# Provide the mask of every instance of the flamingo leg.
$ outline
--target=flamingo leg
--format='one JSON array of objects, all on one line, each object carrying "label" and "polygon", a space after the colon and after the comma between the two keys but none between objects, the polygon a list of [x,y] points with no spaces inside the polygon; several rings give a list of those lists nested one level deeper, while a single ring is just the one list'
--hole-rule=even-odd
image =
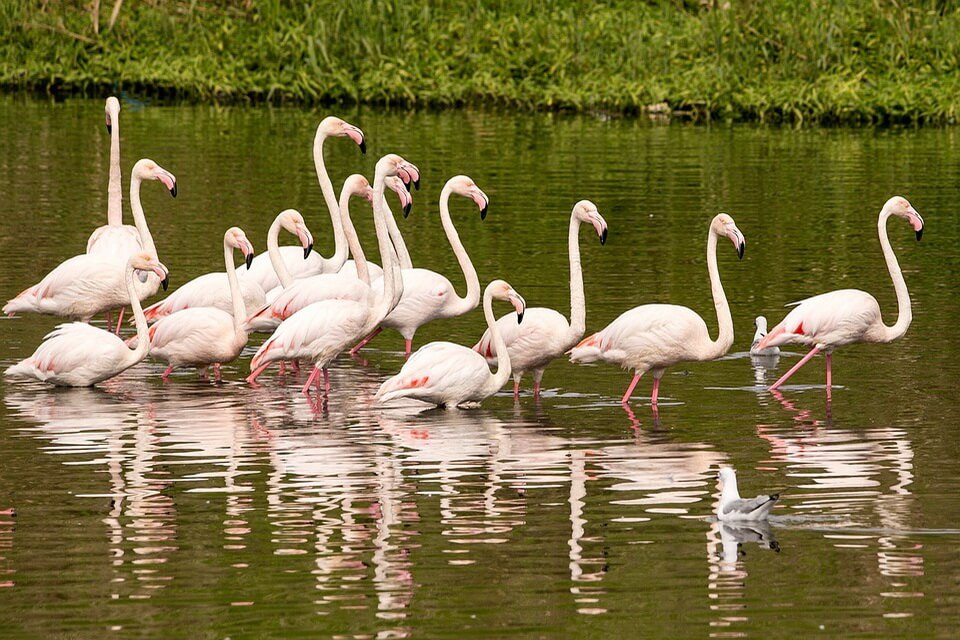
[{"label": "flamingo leg", "polygon": [[410,356],[412,351],[412,339],[405,339],[405,357],[407,360]]},{"label": "flamingo leg", "polygon": [[535,370],[533,374],[533,380],[534,384],[533,388],[534,392],[534,399],[539,401],[541,390],[541,382],[543,374],[543,370],[541,369],[539,370]]},{"label": "flamingo leg", "polygon": [[309,388],[313,383],[315,379],[319,376],[320,370],[315,366],[311,372],[311,373],[301,391],[305,395],[309,396]]},{"label": "flamingo leg", "polygon": [[[325,366],[322,370],[324,382],[324,397],[328,396],[331,390],[330,378],[328,370]],[[318,382],[318,388],[319,386],[319,380]]]},{"label": "flamingo leg", "polygon": [[300,363],[299,359],[295,359],[291,361],[291,365],[294,371],[297,375],[300,371]]},{"label": "flamingo leg", "polygon": [[173,366],[168,366],[167,368],[162,375],[162,380],[167,381],[173,370]]},{"label": "flamingo leg", "polygon": [[121,307],[118,314],[118,318],[116,328],[115,334],[119,336],[125,309],[125,307]]},{"label": "flamingo leg", "polygon": [[214,378],[216,382],[222,382],[221,371],[221,363],[214,363],[213,367],[214,369]]},{"label": "flamingo leg", "polygon": [[254,384],[257,378],[260,375],[268,368],[271,363],[272,362],[268,362],[261,365],[248,376],[245,381],[249,384]]},{"label": "flamingo leg", "polygon": [[109,332],[112,326],[112,311],[107,311],[105,315],[106,315],[105,322],[106,320],[106,327]]},{"label": "flamingo leg", "polygon": [[655,376],[654,380],[651,399],[651,402],[654,407],[656,407],[658,401],[660,378]]},{"label": "flamingo leg", "polygon": [[378,326],[359,343],[350,350],[349,354],[354,355],[362,348],[367,344],[382,331],[382,327]]},{"label": "flamingo leg", "polygon": [[627,404],[640,379],[643,374],[636,373],[633,378],[624,395],[621,400],[621,404]]},{"label": "flamingo leg", "polygon": [[831,398],[832,374],[832,353],[826,353],[826,396],[829,401]]},{"label": "flamingo leg", "polygon": [[779,387],[798,370],[820,351],[819,347],[815,347],[806,355],[783,376],[767,389],[770,391],[774,391]]},{"label": "flamingo leg", "polygon": [[515,379],[513,392],[515,400],[519,400],[519,389],[520,383],[519,379]]},{"label": "flamingo leg", "polygon": [[285,375],[286,373],[286,363],[285,361],[281,361],[279,367],[279,375]]}]

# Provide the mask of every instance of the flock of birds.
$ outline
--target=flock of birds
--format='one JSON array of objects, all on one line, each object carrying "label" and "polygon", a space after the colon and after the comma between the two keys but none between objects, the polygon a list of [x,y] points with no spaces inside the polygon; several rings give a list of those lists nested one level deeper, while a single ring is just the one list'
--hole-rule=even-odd
[{"label": "flock of birds", "polygon": [[[728,352],[734,340],[733,322],[717,266],[717,240],[727,238],[742,259],[746,241],[731,216],[721,212],[711,220],[707,235],[707,265],[719,326],[718,338],[712,341],[703,318],[688,307],[651,303],[628,310],[602,330],[583,339],[586,327],[585,297],[579,247],[579,228],[588,224],[605,244],[608,226],[594,203],[583,199],[573,206],[569,226],[571,319],[550,308],[532,307],[505,280],[492,280],[482,292],[477,273],[448,212],[452,194],[472,200],[485,217],[489,199],[470,177],[459,175],[447,180],[439,200],[441,223],[468,284],[465,297],[440,273],[415,267],[385,196],[388,189],[398,195],[405,216],[412,206],[411,185],[419,189],[419,169],[398,155],[388,154],[378,160],[372,184],[360,174],[347,177],[338,198],[324,164],[323,145],[329,137],[347,137],[366,151],[363,131],[337,117],[327,117],[319,124],[312,149],[317,175],[331,219],[336,249],[328,259],[313,251],[313,237],[302,216],[291,208],[278,214],[267,235],[267,255],[254,256],[254,247],[241,229],[232,226],[223,236],[224,271],[205,274],[184,284],[165,299],[143,309],[141,301],[168,287],[168,269],[161,263],[140,200],[141,183],[156,180],[177,196],[176,176],[149,159],[140,159],[133,167],[129,191],[134,226],[123,225],[118,99],[106,100],[106,124],[111,137],[107,224],[92,231],[85,252],[66,260],[3,306],[3,313],[43,313],[78,320],[56,326],[31,356],[5,370],[6,375],[66,386],[90,386],[117,375],[150,356],[167,363],[164,379],[176,368],[197,367],[205,377],[210,366],[219,381],[221,364],[237,359],[252,332],[270,333],[250,362],[252,385],[272,363],[298,368],[301,360],[314,366],[302,390],[307,396],[315,385],[318,403],[330,393],[328,365],[343,352],[355,353],[385,328],[395,329],[404,337],[407,360],[398,373],[383,383],[375,397],[382,403],[405,397],[450,407],[479,402],[500,390],[512,376],[516,398],[523,375],[530,371],[536,398],[546,366],[566,353],[574,363],[610,362],[635,373],[621,401],[627,403],[643,374],[653,373],[652,404],[655,409],[665,368],[681,362],[715,360]],[[898,299],[898,319],[892,327],[884,325],[876,298],[860,290],[838,290],[803,300],[768,333],[764,317],[759,317],[751,354],[773,354],[785,343],[805,344],[812,349],[769,389],[776,389],[816,354],[825,352],[827,396],[831,387],[831,359],[834,348],[857,342],[888,342],[903,336],[912,319],[909,293],[887,236],[886,223],[892,215],[909,221],[920,240],[924,220],[905,198],[894,196],[885,203],[878,217],[878,235]],[[472,348],[448,342],[431,342],[411,354],[416,329],[432,320],[460,316],[476,308],[481,300],[488,330]],[[728,520],[765,518],[778,496],[741,500],[732,468],[720,470],[723,489],[717,517]],[[349,214],[351,198],[372,202],[380,267],[366,259]],[[124,308],[131,306],[137,334],[125,340],[120,337]],[[495,299],[511,303],[515,311],[496,319],[492,306]],[[296,237],[300,246],[280,246],[281,230]],[[106,314],[107,330],[88,324],[97,315]],[[241,251],[245,264],[235,266],[234,251]]]}]

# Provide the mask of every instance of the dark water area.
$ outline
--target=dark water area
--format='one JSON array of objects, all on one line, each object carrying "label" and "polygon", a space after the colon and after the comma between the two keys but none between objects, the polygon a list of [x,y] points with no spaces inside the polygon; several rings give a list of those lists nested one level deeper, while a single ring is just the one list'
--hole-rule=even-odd
[{"label": "dark water area", "polygon": [[[484,222],[471,202],[452,201],[453,218],[483,282],[504,277],[532,304],[569,313],[567,225],[576,200],[594,200],[610,227],[605,247],[588,231],[581,234],[589,332],[598,330],[631,306],[652,302],[683,304],[697,310],[716,333],[704,252],[708,222],[718,210],[732,214],[747,240],[743,261],[726,242],[719,247],[719,264],[737,335],[728,357],[674,368],[664,376],[658,417],[649,406],[650,380],[641,381],[629,411],[618,403],[631,374],[608,365],[576,366],[560,360],[546,370],[543,399],[535,403],[527,380],[519,404],[507,388],[472,411],[374,405],[373,392],[403,364],[401,336],[385,331],[356,359],[341,357],[332,368],[333,395],[324,411],[314,410],[298,392],[306,374],[267,375],[258,389],[243,383],[258,336],[216,385],[185,371],[161,383],[162,363],[147,361],[93,390],[0,383],[0,637],[350,637],[948,637],[960,623],[960,492],[958,274],[960,270],[960,132],[953,129],[818,129],[661,125],[639,120],[474,111],[431,113],[348,109],[337,114],[365,130],[370,151],[363,157],[347,139],[327,141],[327,164],[337,189],[349,172],[371,174],[377,157],[394,151],[420,166],[423,181],[410,218],[399,222],[416,265],[444,272],[463,293],[463,278],[440,226],[436,201],[446,178],[470,175],[492,201]],[[323,256],[333,252],[332,232],[310,156],[319,110],[124,105],[121,117],[125,212],[130,167],[147,156],[178,176],[178,198],[149,183],[143,189],[144,209],[173,288],[202,273],[222,269],[222,233],[240,225],[261,252],[273,216],[289,206],[303,212]],[[0,100],[0,294],[4,301],[83,248],[92,229],[105,223],[108,146],[101,101],[49,103],[5,99]],[[876,216],[888,196],[907,196],[927,223],[921,243],[900,219],[887,227],[913,300],[913,325],[895,344],[846,346],[835,353],[833,403],[825,403],[823,358],[809,363],[776,397],[764,390],[802,354],[796,347],[774,362],[752,361],[748,353],[757,314],[779,322],[786,303],[836,288],[862,288],[877,297],[888,325],[896,318],[896,297],[877,242]],[[723,527],[714,520],[719,465],[736,466],[742,493],[783,492],[768,526]],[[0,367],[28,355],[58,321],[43,315],[0,319]],[[414,347],[439,339],[472,345],[485,329],[481,311],[432,323],[418,331]],[[372,217],[358,203],[351,210],[365,246],[373,247]]]}]

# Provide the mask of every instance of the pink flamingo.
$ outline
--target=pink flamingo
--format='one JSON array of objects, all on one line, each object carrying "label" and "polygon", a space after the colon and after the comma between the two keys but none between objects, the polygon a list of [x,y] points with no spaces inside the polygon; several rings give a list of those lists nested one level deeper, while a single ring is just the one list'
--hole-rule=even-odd
[{"label": "pink flamingo", "polygon": [[31,378],[61,386],[90,386],[114,376],[142,361],[149,351],[148,327],[138,298],[135,273],[155,273],[165,288],[167,283],[167,270],[150,252],[141,252],[130,257],[125,267],[124,279],[135,320],[140,344],[131,351],[120,338],[111,332],[80,322],[62,324],[46,336],[41,344],[31,356],[5,370],[5,376]]},{"label": "pink flamingo", "polygon": [[[164,317],[185,309],[200,307],[214,307],[230,314],[235,308],[227,272],[212,272],[197,277],[184,284],[165,299],[150,306],[145,311],[146,320],[152,323]],[[289,286],[293,281],[279,250],[278,238],[281,228],[300,239],[301,247],[296,249],[300,254],[301,261],[306,260],[312,250],[313,239],[300,213],[292,209],[287,209],[278,214],[270,228],[267,240],[269,258],[278,272],[283,286]],[[265,304],[267,294],[253,278],[239,279],[239,289],[245,310],[241,320]]]},{"label": "pink flamingo", "polygon": [[186,308],[161,318],[149,328],[150,355],[169,363],[161,378],[167,381],[174,368],[187,366],[200,367],[205,375],[207,366],[213,364],[215,380],[221,381],[220,364],[237,359],[247,342],[247,332],[244,328],[244,304],[232,254],[233,249],[240,249],[248,265],[254,259],[254,248],[240,228],[232,227],[224,235],[223,243],[225,268],[232,302],[232,314],[215,307],[202,307]]},{"label": "pink flamingo", "polygon": [[649,304],[636,307],[625,312],[601,331],[586,338],[570,351],[570,361],[577,363],[588,363],[600,360],[635,370],[634,376],[621,401],[626,404],[642,375],[652,369],[654,378],[651,402],[656,408],[660,381],[667,367],[684,361],[708,361],[716,359],[727,353],[734,339],[733,321],[718,271],[716,253],[718,237],[725,236],[731,240],[741,259],[745,248],[744,237],[728,214],[720,213],[711,220],[707,240],[707,263],[713,298],[718,317],[719,333],[716,341],[711,340],[704,320],[695,312],[687,307],[665,304]]},{"label": "pink flamingo", "polygon": [[[394,218],[392,210],[386,200],[384,205],[387,216],[387,226],[391,242],[394,246],[399,259],[400,269],[412,268],[412,263],[403,238]],[[392,175],[385,180],[386,187],[396,192],[399,197],[404,218],[408,217],[412,208],[413,201],[412,194],[408,191],[406,186],[401,179]],[[382,277],[382,268],[373,262],[365,261],[369,277],[372,282]],[[346,261],[338,273],[358,277],[356,261],[352,259]],[[344,218],[344,229],[346,235],[348,222],[353,229],[349,218]],[[348,240],[348,244],[351,254],[354,250]]]},{"label": "pink flamingo", "polygon": [[142,245],[137,227],[122,224],[122,185],[120,161],[119,114],[120,104],[115,96],[107,97],[105,106],[107,130],[111,137],[107,214],[108,224],[97,228],[91,235],[87,244],[86,253],[102,255],[108,258],[116,259],[124,268],[129,255],[142,251]]},{"label": "pink flamingo", "polygon": [[[96,254],[82,254],[71,258],[58,265],[37,284],[25,289],[3,307],[3,313],[10,315],[19,312],[31,312],[47,314],[87,321],[99,313],[130,305],[129,291],[125,284],[124,266],[118,266],[115,259]],[[161,181],[175,198],[177,192],[176,177],[151,160],[141,159],[133,167],[130,189],[131,207],[144,251],[156,257],[156,248],[146,222],[139,196],[140,185],[143,180]],[[148,274],[144,282],[136,282],[138,300],[143,300],[156,292],[160,285],[160,279]]]},{"label": "pink flamingo", "polygon": [[411,398],[442,406],[454,407],[469,402],[479,402],[495,393],[509,380],[511,373],[511,358],[492,309],[492,302],[494,298],[511,302],[516,310],[516,322],[522,322],[526,305],[524,299],[504,280],[494,280],[484,289],[483,302],[484,314],[498,360],[497,373],[491,373],[486,360],[473,349],[449,342],[432,342],[418,349],[403,366],[399,373],[385,381],[374,396],[379,402],[384,403],[400,398]]},{"label": "pink flamingo", "polygon": [[[516,321],[517,313],[510,313],[500,318],[497,324],[509,354],[513,371],[514,387],[514,397],[518,399],[520,382],[525,372],[533,371],[535,399],[540,396],[540,384],[546,366],[576,344],[584,334],[586,317],[584,287],[579,245],[579,229],[582,222],[593,225],[603,245],[607,237],[607,225],[594,203],[583,199],[574,206],[570,219],[568,240],[570,276],[571,319],[569,323],[563,315],[552,309],[537,307],[527,309],[522,324]],[[473,349],[483,355],[491,366],[497,365],[497,358],[492,349],[491,332],[487,330]]]},{"label": "pink flamingo", "polygon": [[368,299],[360,302],[345,299],[323,300],[307,306],[283,322],[257,352],[251,362],[251,374],[246,381],[252,383],[272,362],[309,358],[315,365],[302,390],[307,395],[311,385],[316,380],[319,395],[319,374],[323,373],[325,388],[329,391],[328,365],[334,358],[378,325],[392,308],[396,306],[402,292],[403,282],[399,275],[399,269],[386,227],[386,214],[384,204],[385,177],[396,174],[407,183],[419,180],[419,170],[396,154],[390,154],[378,160],[373,188],[373,200],[377,238],[382,260],[386,271],[384,288],[371,294]]},{"label": "pink flamingo", "polygon": [[443,228],[466,279],[467,291],[465,298],[459,297],[451,282],[442,274],[422,268],[406,268],[401,272],[403,279],[403,295],[398,305],[389,314],[384,321],[351,350],[351,355],[364,346],[385,328],[393,328],[399,331],[405,340],[405,354],[409,357],[412,347],[412,340],[417,329],[431,320],[462,315],[475,308],[480,301],[480,285],[478,276],[453,224],[448,208],[450,195],[455,194],[473,199],[480,209],[482,220],[486,217],[489,200],[469,176],[459,175],[449,179],[442,190],[440,198],[440,215]]},{"label": "pink flamingo", "polygon": [[904,218],[913,226],[918,242],[923,234],[923,219],[904,197],[895,196],[889,199],[880,211],[878,221],[878,235],[887,266],[895,288],[898,304],[898,317],[896,323],[888,328],[883,322],[878,302],[870,293],[854,289],[838,290],[816,296],[794,303],[796,307],[760,341],[757,349],[764,349],[788,343],[799,343],[813,348],[799,362],[768,389],[774,391],[821,350],[826,354],[826,396],[831,397],[832,371],[832,353],[835,348],[857,342],[880,343],[892,342],[904,335],[912,320],[911,302],[905,281],[887,235],[886,224],[891,215]]},{"label": "pink flamingo", "polygon": [[[308,260],[302,260],[296,247],[281,247],[280,252],[288,270],[295,279],[319,273],[334,273],[340,270],[347,258],[347,245],[337,204],[337,197],[325,166],[323,155],[323,143],[329,137],[349,137],[360,147],[361,153],[366,154],[366,146],[364,136],[360,129],[332,115],[323,119],[318,126],[313,143],[313,158],[318,179],[325,202],[328,208],[333,228],[335,243],[335,253],[328,259],[315,252]],[[237,271],[241,281],[250,279],[257,283],[264,292],[269,292],[281,283],[271,260],[261,255],[256,258],[249,269],[242,265]]]}]

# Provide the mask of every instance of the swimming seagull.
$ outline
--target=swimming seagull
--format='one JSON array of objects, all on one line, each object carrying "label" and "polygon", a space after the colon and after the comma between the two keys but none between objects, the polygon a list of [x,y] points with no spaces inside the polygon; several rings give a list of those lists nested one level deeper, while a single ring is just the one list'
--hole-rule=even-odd
[{"label": "swimming seagull", "polygon": [[781,350],[776,346],[763,349],[757,349],[759,343],[767,334],[767,319],[763,316],[758,316],[755,320],[755,325],[757,329],[750,349],[750,354],[754,356],[767,356],[778,355]]},{"label": "swimming seagull", "polygon": [[761,495],[751,499],[741,499],[738,492],[735,472],[733,468],[725,467],[720,469],[718,476],[723,485],[717,512],[718,519],[724,521],[765,520],[773,506],[779,498],[779,494],[767,495]]}]

